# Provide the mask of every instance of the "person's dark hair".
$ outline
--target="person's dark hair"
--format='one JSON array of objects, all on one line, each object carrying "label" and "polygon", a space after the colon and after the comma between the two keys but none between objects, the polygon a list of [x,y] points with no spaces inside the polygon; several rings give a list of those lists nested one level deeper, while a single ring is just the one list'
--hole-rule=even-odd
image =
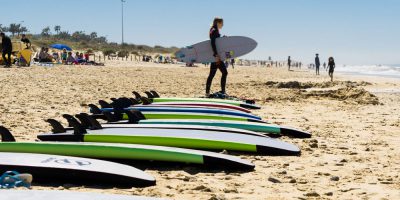
[{"label": "person's dark hair", "polygon": [[334,58],[333,57],[329,57],[329,62],[334,62]]},{"label": "person's dark hair", "polygon": [[213,21],[213,26],[217,26],[218,23],[223,23],[223,19],[219,17],[215,17]]},{"label": "person's dark hair", "polygon": [[5,33],[3,32],[0,33],[1,36],[5,36]]},{"label": "person's dark hair", "polygon": [[22,38],[23,37],[27,36],[25,34],[21,34]]}]

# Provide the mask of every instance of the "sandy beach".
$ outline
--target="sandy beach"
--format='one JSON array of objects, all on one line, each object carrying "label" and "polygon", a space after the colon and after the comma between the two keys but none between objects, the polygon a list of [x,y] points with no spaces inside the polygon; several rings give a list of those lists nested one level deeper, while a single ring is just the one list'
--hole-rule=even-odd
[{"label": "sandy beach", "polygon": [[[301,157],[276,157],[243,155],[239,156],[256,163],[256,171],[243,173],[231,173],[197,170],[193,167],[181,165],[169,170],[158,171],[156,166],[145,170],[156,178],[158,185],[151,187],[126,189],[71,185],[67,184],[61,187],[57,187],[34,184],[33,189],[73,190],[161,197],[173,199],[320,199],[400,199],[399,155],[400,109],[400,94],[389,91],[400,87],[400,80],[378,77],[370,77],[343,75],[336,75],[335,80],[332,84],[327,75],[315,76],[313,72],[304,69],[289,72],[284,68],[246,67],[229,68],[227,91],[232,95],[254,98],[263,108],[255,112],[269,122],[296,127],[310,131],[314,136],[310,139],[281,138],[302,147]],[[131,97],[131,91],[156,90],[164,96],[195,97],[203,94],[205,81],[209,69],[203,66],[188,68],[178,65],[168,65],[122,61],[108,61],[105,67],[81,66],[67,66],[0,69],[1,124],[11,129],[20,141],[35,140],[36,134],[51,130],[44,120],[50,118],[61,119],[61,114],[87,112],[87,104],[96,102],[100,99],[123,96]],[[213,91],[219,90],[219,73],[214,80]]]}]

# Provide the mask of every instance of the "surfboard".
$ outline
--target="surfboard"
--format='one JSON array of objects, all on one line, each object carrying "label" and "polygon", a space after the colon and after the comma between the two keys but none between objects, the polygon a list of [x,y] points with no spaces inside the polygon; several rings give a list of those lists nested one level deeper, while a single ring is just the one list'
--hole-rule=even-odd
[{"label": "surfboard", "polygon": [[[67,183],[75,183],[80,185],[85,184],[108,185],[130,187],[137,186],[142,187],[155,185],[155,180],[153,177],[138,169],[130,166],[117,163],[100,160],[86,158],[66,156],[25,153],[0,153],[0,172],[12,170],[20,172],[32,174],[35,182],[44,183],[60,183],[61,185]],[[0,196],[4,196],[2,192]]]},{"label": "surfboard", "polygon": [[0,200],[13,200],[11,199],[20,200],[78,200],[161,200],[163,199],[142,196],[126,195],[104,194],[89,192],[76,192],[72,191],[40,190],[1,190]]},{"label": "surfboard", "polygon": [[[135,107],[129,107],[124,109],[127,110],[137,110],[141,112],[146,116],[147,113],[188,113],[209,114],[214,114],[230,116],[234,116],[241,117],[258,120],[261,120],[261,117],[248,113],[246,113],[238,111],[232,111],[219,109],[211,108],[194,108],[172,107],[167,107],[169,106],[162,107],[158,107],[138,106],[133,106]],[[115,111],[114,110],[113,108],[101,108],[102,111],[111,112]]]},{"label": "surfboard", "polygon": [[160,120],[154,119],[149,120],[140,120],[136,123],[143,124],[164,124],[187,125],[200,125],[211,126],[222,127],[235,128],[258,132],[269,134],[273,134],[284,135],[299,138],[310,138],[311,134],[308,132],[289,127],[282,126],[273,124],[261,123],[250,122],[240,121],[215,120],[210,120],[194,119],[196,120],[188,119],[178,119],[180,120],[172,119],[164,119]]},{"label": "surfboard", "polygon": [[[97,121],[93,122],[94,118],[85,113],[82,113],[75,116],[80,120],[72,119],[75,120],[75,124],[79,123],[82,128],[89,129],[101,129],[98,127],[105,128],[128,128],[141,130],[142,129],[175,129],[176,131],[183,132],[187,130],[212,131],[219,132],[234,133],[257,136],[262,137],[266,137],[263,134],[255,132],[242,129],[234,128],[230,128],[214,126],[197,125],[167,124],[133,124],[126,121],[117,121],[112,123],[100,124]],[[74,130],[74,127],[65,127],[59,122],[50,118],[49,120],[45,120],[52,126],[52,131],[55,133],[63,133],[69,130]],[[70,115],[64,115],[67,120],[74,117]],[[69,122],[70,125],[74,123]],[[94,122],[97,125],[93,125]]]},{"label": "surfboard", "polygon": [[[229,59],[236,58],[244,55],[249,53],[254,50],[257,46],[257,42],[250,38],[242,36],[230,36],[226,37],[216,38],[216,43],[217,51],[222,61]],[[212,55],[214,54],[211,45],[211,40],[207,40],[202,42],[191,45],[181,49],[175,53],[176,58],[181,62],[190,63],[208,63],[215,62],[215,57]]]},{"label": "surfboard", "polygon": [[215,168],[220,168],[248,170],[254,169],[254,165],[248,161],[239,158],[234,156],[227,155],[211,152],[196,150],[150,145],[124,144],[108,143],[94,143],[72,142],[13,142],[15,140],[11,133],[4,127],[0,126],[0,133],[3,142],[0,143],[0,152],[9,152],[32,153],[48,154],[70,156],[74,156],[91,158],[119,160],[137,160],[158,161],[184,163],[206,165]]},{"label": "surfboard", "polygon": [[[238,106],[249,109],[261,109],[261,106],[244,101],[232,100],[221,99],[211,98],[188,98],[168,97],[160,97],[155,91],[151,91],[149,92],[144,92],[147,94],[149,103],[171,102],[200,102],[217,103],[221,103],[233,105]],[[142,98],[142,96],[137,92],[133,91],[132,93],[136,100],[140,102]]]},{"label": "surfboard", "polygon": [[104,110],[109,110],[116,111],[122,115],[122,116],[121,120],[125,120],[129,119],[128,113],[131,112],[137,112],[142,118],[140,119],[203,119],[222,120],[245,121],[257,122],[261,123],[265,123],[264,121],[251,118],[243,117],[239,116],[235,116],[224,114],[201,113],[185,112],[141,112],[134,109],[108,109],[102,110],[95,105],[91,104],[89,105],[90,109],[90,112],[94,114],[101,114],[107,112]]},{"label": "surfboard", "polygon": [[[120,123],[124,124],[128,123],[133,124],[164,124],[187,125],[194,125],[209,126],[241,129],[251,131],[264,133],[270,135],[284,135],[292,137],[301,138],[309,138],[312,136],[309,132],[290,127],[271,124],[262,121],[252,120],[244,120],[240,121],[236,120],[227,120],[219,119],[215,120],[206,118],[200,119],[181,118],[181,119],[168,118],[158,119],[147,119],[140,114],[134,111],[126,111],[124,115],[120,114],[114,114],[105,112],[102,114],[95,114],[91,115],[93,118],[106,120],[109,123]],[[99,108],[94,107],[95,110]]]},{"label": "surfboard", "polygon": [[252,109],[260,109],[261,107],[255,104],[251,104],[245,103],[241,101],[227,100],[221,99],[201,98],[183,98],[165,97],[162,97],[158,98],[154,98],[150,99],[153,103],[168,102],[204,102],[219,103],[223,103],[238,106],[245,108]]},{"label": "surfboard", "polygon": [[[251,111],[245,108],[238,106],[228,104],[220,103],[199,102],[158,102],[160,103],[155,103],[147,105],[137,105],[138,106],[157,107],[180,107],[199,108],[214,108],[232,110],[239,111],[247,113],[251,113]],[[132,105],[134,106],[132,107],[136,107],[136,105]]]},{"label": "surfboard", "polygon": [[208,131],[204,130],[186,129],[168,129],[136,128],[123,127],[121,126],[116,128],[106,128],[95,130],[86,129],[85,133],[80,133],[73,130],[68,130],[64,133],[51,134],[41,134],[36,137],[43,141],[74,141],[91,142],[114,143],[137,144],[153,145],[208,150],[223,150],[249,152],[265,155],[300,155],[300,149],[295,145],[267,137],[228,132]]}]

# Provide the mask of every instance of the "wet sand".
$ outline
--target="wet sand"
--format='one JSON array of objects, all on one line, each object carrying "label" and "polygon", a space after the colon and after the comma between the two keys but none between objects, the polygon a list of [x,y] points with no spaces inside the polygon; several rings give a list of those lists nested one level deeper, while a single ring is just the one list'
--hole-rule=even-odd
[{"label": "wet sand", "polygon": [[[330,83],[327,73],[321,72],[322,76],[315,76],[313,72],[304,69],[288,72],[285,68],[239,67],[229,69],[227,92],[232,95],[254,98],[263,108],[254,112],[270,122],[299,128],[310,131],[314,136],[310,139],[296,139],[284,137],[280,139],[299,145],[303,151],[301,157],[277,157],[242,155],[240,157],[253,161],[256,165],[255,171],[243,173],[230,173],[198,170],[194,167],[182,166],[173,167],[169,170],[158,171],[153,167],[144,171],[156,177],[157,185],[152,187],[126,189],[80,186],[67,184],[57,187],[34,184],[33,189],[46,189],[69,190],[153,196],[175,199],[288,199],[295,198],[306,199],[310,198],[325,199],[400,199],[400,193],[400,150],[399,146],[400,120],[400,94],[395,92],[378,92],[400,87],[400,80],[386,78],[343,75],[336,75],[335,82]],[[178,65],[168,65],[122,61],[108,61],[105,67],[81,66],[59,66],[48,68],[41,67],[4,69],[0,67],[0,112],[0,123],[11,129],[20,141],[35,140],[35,135],[51,129],[43,120],[50,118],[61,120],[61,114],[87,112],[87,104],[96,102],[100,99],[123,96],[131,97],[131,91],[156,90],[164,96],[193,97],[203,95],[208,69],[202,66],[189,68]],[[215,77],[212,90],[218,92],[220,73]]]}]

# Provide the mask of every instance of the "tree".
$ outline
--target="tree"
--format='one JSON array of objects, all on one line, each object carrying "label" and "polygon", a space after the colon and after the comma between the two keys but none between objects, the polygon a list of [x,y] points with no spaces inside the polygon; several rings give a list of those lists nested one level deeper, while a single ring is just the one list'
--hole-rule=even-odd
[{"label": "tree", "polygon": [[29,31],[28,30],[26,27],[22,26],[17,30],[18,37],[21,33],[25,33]]},{"label": "tree", "polygon": [[97,38],[98,34],[97,36],[97,32],[92,32],[91,34],[90,32],[90,37],[92,40]]},{"label": "tree", "polygon": [[93,40],[98,43],[103,44],[107,43],[107,41],[106,37],[103,36],[99,37],[98,37]]},{"label": "tree", "polygon": [[55,32],[56,32],[58,35],[61,30],[61,26],[57,25],[54,27]]},{"label": "tree", "polygon": [[90,40],[90,36],[85,34],[83,31],[77,31],[73,33],[72,36],[73,40],[77,42],[82,41]]},{"label": "tree", "polygon": [[47,37],[50,36],[51,32],[50,34],[50,27],[48,26],[44,28],[43,27],[41,34],[43,37]]},{"label": "tree", "polygon": [[21,26],[22,25],[13,23],[9,25],[8,32],[11,32],[12,36],[13,36],[20,31],[20,28]]},{"label": "tree", "polygon": [[71,38],[71,34],[70,36],[69,32],[65,31],[60,31],[56,36],[57,38],[66,40]]},{"label": "tree", "polygon": [[0,25],[0,32],[8,32],[7,27],[4,27],[1,23]]}]

